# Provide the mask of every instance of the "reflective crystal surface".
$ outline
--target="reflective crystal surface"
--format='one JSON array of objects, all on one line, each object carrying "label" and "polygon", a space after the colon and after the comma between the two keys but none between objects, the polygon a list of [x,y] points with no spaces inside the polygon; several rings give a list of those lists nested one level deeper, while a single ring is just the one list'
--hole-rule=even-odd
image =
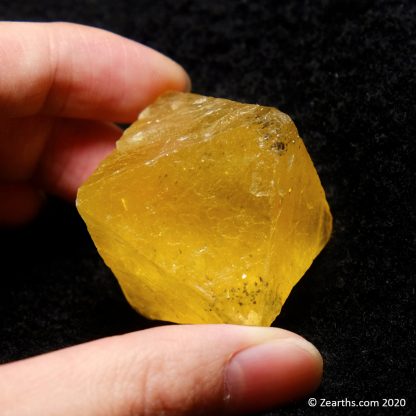
[{"label": "reflective crystal surface", "polygon": [[78,191],[77,206],[102,257],[115,274],[127,299],[134,308],[147,317],[181,323],[228,323],[269,326],[278,314],[289,293],[327,242],[331,233],[332,217],[317,173],[294,124],[288,116],[274,108],[246,104],[188,93],[166,93],[145,110],[118,142],[115,150]]}]

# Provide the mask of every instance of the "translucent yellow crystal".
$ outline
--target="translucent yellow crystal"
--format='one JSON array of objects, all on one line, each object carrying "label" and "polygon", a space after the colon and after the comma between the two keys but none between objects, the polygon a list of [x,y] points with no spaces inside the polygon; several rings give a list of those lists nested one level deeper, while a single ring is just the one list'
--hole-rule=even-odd
[{"label": "translucent yellow crystal", "polygon": [[117,143],[117,148],[78,191],[77,206],[102,257],[115,274],[129,303],[142,314],[150,318],[183,323],[228,323],[269,326],[278,314],[289,293],[327,242],[331,233],[332,219],[318,175],[291,119],[277,109],[186,93],[167,93],[146,109]]}]

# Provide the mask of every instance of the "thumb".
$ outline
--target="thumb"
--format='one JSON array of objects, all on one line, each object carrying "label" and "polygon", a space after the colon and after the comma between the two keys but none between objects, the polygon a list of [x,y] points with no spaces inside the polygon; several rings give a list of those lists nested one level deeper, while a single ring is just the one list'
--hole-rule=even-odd
[{"label": "thumb", "polygon": [[224,325],[185,325],[160,327],[92,342],[10,364],[0,366],[0,408],[8,415],[43,415],[112,415],[116,416],[149,415],[196,415],[241,414],[260,410],[281,404],[303,396],[318,386],[322,372],[322,357],[311,344],[295,334],[281,329]]}]

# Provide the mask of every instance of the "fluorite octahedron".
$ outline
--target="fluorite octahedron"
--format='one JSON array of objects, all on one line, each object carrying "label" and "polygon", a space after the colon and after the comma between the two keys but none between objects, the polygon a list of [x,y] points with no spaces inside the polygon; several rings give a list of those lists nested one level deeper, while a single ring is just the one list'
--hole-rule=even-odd
[{"label": "fluorite octahedron", "polygon": [[102,257],[115,274],[127,299],[136,310],[150,318],[182,323],[227,323],[268,326],[272,323],[292,289],[327,242],[332,229],[332,217],[317,173],[294,124],[288,116],[274,108],[246,104],[188,93],[171,93],[163,95],[141,113],[139,119],[126,130],[113,153],[106,158],[78,192],[77,206]]}]

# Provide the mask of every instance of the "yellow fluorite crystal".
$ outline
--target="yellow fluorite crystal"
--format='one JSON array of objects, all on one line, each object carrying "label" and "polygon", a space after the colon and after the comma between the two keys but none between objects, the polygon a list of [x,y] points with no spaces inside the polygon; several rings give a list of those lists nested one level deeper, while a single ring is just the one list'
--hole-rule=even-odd
[{"label": "yellow fluorite crystal", "polygon": [[289,293],[327,242],[331,233],[332,217],[317,173],[294,124],[288,116],[274,108],[245,104],[187,93],[165,93],[145,110],[117,143],[117,148],[98,168],[78,191],[77,206],[102,257],[115,274],[127,299],[134,308],[147,317],[181,323],[227,323],[269,326],[278,314]]}]

